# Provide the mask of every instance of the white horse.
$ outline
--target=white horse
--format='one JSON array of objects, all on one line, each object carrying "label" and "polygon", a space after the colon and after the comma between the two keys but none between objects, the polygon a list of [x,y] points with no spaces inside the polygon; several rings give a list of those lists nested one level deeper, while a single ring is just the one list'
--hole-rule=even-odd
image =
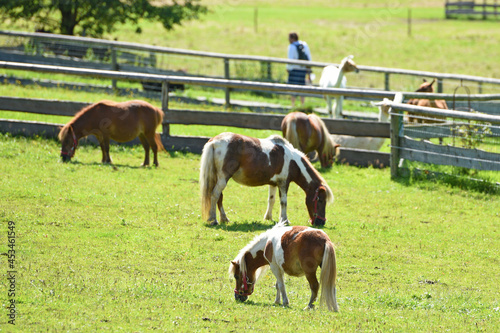
[{"label": "white horse", "polygon": [[[333,87],[334,88],[346,88],[346,84],[347,80],[344,74],[350,72],[358,72],[359,70],[357,66],[353,60],[354,55],[350,55],[342,60],[338,68],[336,66],[332,65],[327,66],[323,69],[319,84],[320,87],[325,88]],[[327,103],[328,112],[332,118],[341,118],[342,112],[343,96],[335,96],[335,114],[332,113],[332,100],[331,96],[325,96]]]},{"label": "white horse", "polygon": [[[336,135],[332,134],[331,136],[334,141],[342,147],[368,150],[372,150],[379,151],[385,141],[385,138],[373,137],[358,137],[346,135]],[[390,106],[386,103],[391,101],[385,97],[382,103],[377,103],[379,109],[379,113],[378,122],[388,122],[389,118]],[[401,103],[403,98],[402,94],[398,93],[395,98],[393,102]]]}]

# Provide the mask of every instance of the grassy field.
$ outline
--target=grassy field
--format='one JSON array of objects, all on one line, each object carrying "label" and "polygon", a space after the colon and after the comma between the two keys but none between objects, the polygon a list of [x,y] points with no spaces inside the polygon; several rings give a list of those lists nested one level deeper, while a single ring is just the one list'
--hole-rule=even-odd
[{"label": "grassy field", "polygon": [[[275,292],[273,275],[268,272],[245,304],[234,302],[234,283],[226,277],[229,261],[254,237],[274,224],[261,221],[266,208],[267,187],[248,188],[231,182],[223,194],[230,224],[211,228],[201,219],[198,188],[199,154],[161,153],[159,168],[139,168],[144,156],[142,147],[111,146],[115,166],[101,165],[98,147],[80,146],[72,163],[60,163],[58,142],[50,139],[14,137],[0,133],[0,249],[3,274],[7,275],[8,231],[15,230],[15,297],[9,296],[10,282],[5,278],[0,280],[0,331],[8,331],[172,331],[187,332],[210,331],[303,331],[494,332],[500,329],[500,294],[498,287],[500,272],[500,196],[467,183],[408,179],[390,181],[390,170],[364,169],[338,165],[321,172],[335,194],[335,203],[327,208],[327,224],[324,230],[337,246],[339,313],[330,313],[321,308],[311,311],[302,311],[311,296],[305,278],[290,278],[285,281],[291,305],[288,309],[273,304]],[[161,34],[157,24],[144,24],[142,36],[134,33],[135,27],[123,26],[113,37],[129,41],[218,52],[264,55],[283,57],[287,32],[297,30],[312,47],[314,60],[337,61],[346,54],[355,54],[359,64],[450,72],[498,77],[498,22],[444,21],[443,1],[354,1],[348,2],[318,0],[306,3],[295,1],[236,1],[208,0],[212,12],[200,21],[187,23],[172,32]],[[102,99],[126,100],[132,97],[0,84],[0,95],[93,102]],[[214,135],[227,130],[264,138],[273,132],[230,128],[174,125],[171,132],[175,135]],[[294,226],[308,224],[303,192],[293,184],[289,193],[288,215]],[[0,111],[0,117],[65,123],[69,118]],[[9,300],[16,299],[16,326],[7,323]],[[412,37],[406,37],[406,14],[410,5],[414,21]],[[0,26],[4,29],[26,28],[4,21]],[[258,7],[258,26],[255,32],[253,12]],[[171,107],[188,107],[177,102]]]},{"label": "grassy field", "polygon": [[[15,221],[16,242],[15,251],[17,319],[15,328],[7,323],[7,279],[0,281],[1,318],[0,328],[5,331],[149,331],[155,329],[167,331],[306,331],[414,331],[493,332],[500,328],[500,295],[498,289],[500,246],[498,234],[500,197],[429,182],[390,182],[389,170],[363,169],[341,166],[321,171],[336,196],[334,204],[328,207],[326,231],[337,246],[339,302],[341,312],[334,314],[319,308],[313,311],[302,311],[310,297],[305,278],[289,278],[286,283],[291,305],[288,309],[274,305],[274,278],[269,272],[246,303],[235,303],[232,283],[226,273],[229,261],[255,236],[273,224],[261,221],[266,205],[267,189],[243,187],[231,181],[225,192],[226,211],[232,222],[220,227],[209,227],[200,217],[198,183],[199,155],[174,153],[161,155],[159,168],[138,168],[143,156],[142,148],[111,147],[116,168],[98,163],[100,151],[90,145],[79,148],[74,162],[64,164],[59,161],[59,145],[51,140],[0,135],[0,218],[0,253],[7,253],[8,221]],[[294,225],[305,225],[307,221],[303,192],[292,184],[289,195],[289,217]]]}]

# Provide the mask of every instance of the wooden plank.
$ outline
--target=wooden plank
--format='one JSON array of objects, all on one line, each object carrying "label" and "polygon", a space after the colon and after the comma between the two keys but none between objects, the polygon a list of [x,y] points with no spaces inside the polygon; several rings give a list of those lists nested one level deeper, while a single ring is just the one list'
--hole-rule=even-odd
[{"label": "wooden plank", "polygon": [[27,55],[16,52],[8,52],[0,50],[0,60],[3,61],[37,64],[59,66],[63,66],[81,68],[95,69],[100,70],[107,70],[111,69],[111,64],[102,63],[94,62],[63,58],[64,57],[48,57],[36,55]]},{"label": "wooden plank", "polygon": [[64,101],[53,100],[35,99],[29,99],[13,97],[0,97],[0,109],[7,111],[15,111],[51,115],[68,116],[72,116],[84,107],[90,105],[91,103]]},{"label": "wooden plank", "polygon": [[[307,86],[271,83],[248,81],[193,77],[179,76],[171,76],[150,74],[87,69],[44,65],[28,64],[13,62],[0,61],[0,68],[52,73],[76,75],[120,80],[139,81],[161,82],[165,80],[170,83],[189,84],[196,85],[253,90],[274,91],[278,91],[292,93],[307,93],[321,95],[371,98],[379,100],[385,98],[393,99],[396,92],[387,92],[378,90],[346,88],[323,88],[312,86]],[[409,92],[404,94],[406,98],[417,98],[455,100],[500,100],[500,94],[489,94],[471,95],[463,94],[459,95],[447,94],[435,94],[427,93]]]},{"label": "wooden plank", "polygon": [[[281,131],[281,123],[284,117],[283,115],[244,113],[218,112],[169,109],[165,117],[164,122],[170,124],[190,124],[220,126],[226,126],[242,128],[261,129],[274,130]],[[382,123],[375,121],[362,121],[339,119],[330,119],[322,118],[331,133],[344,135],[382,137],[389,138],[389,123]]]},{"label": "wooden plank", "polygon": [[204,144],[211,138],[207,137],[202,137],[180,136],[162,136],[162,142],[166,150],[173,151],[187,151],[201,155]]},{"label": "wooden plank", "polygon": [[427,163],[443,165],[450,165],[454,166],[480,170],[500,171],[500,154],[491,153],[476,149],[470,149],[448,146],[436,145],[429,142],[416,141],[406,137],[401,139],[400,152],[400,158]]},{"label": "wooden plank", "polygon": [[384,168],[390,166],[390,153],[387,153],[376,151],[348,148],[344,148],[340,147],[340,152],[338,158],[338,162],[342,164],[346,164],[355,166],[364,167]]},{"label": "wooden plank", "polygon": [[61,125],[57,124],[49,123],[45,123],[30,121],[20,121],[16,120],[0,119],[0,132],[5,133],[10,133],[13,135],[20,135],[24,136],[31,137],[36,135],[49,138],[56,138],[60,130]]},{"label": "wooden plank", "polygon": [[495,124],[500,124],[500,116],[490,115],[479,113],[474,113],[462,111],[452,110],[445,110],[436,108],[417,106],[408,104],[396,103],[388,101],[390,102],[385,102],[385,104],[390,105],[394,109],[398,110],[407,111],[420,115],[435,117],[447,117],[461,119],[478,121],[483,122],[489,122]]}]

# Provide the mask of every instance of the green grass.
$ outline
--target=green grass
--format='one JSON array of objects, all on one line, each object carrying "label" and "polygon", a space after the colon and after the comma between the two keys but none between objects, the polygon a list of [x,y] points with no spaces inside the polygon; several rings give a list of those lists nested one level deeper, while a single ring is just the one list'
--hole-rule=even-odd
[{"label": "green grass", "polygon": [[[174,153],[160,155],[160,168],[139,168],[143,155],[142,148],[111,147],[116,168],[99,164],[100,150],[91,146],[79,147],[74,162],[64,164],[59,161],[59,144],[51,140],[0,135],[0,173],[5,176],[0,183],[0,253],[7,252],[7,220],[16,222],[17,308],[16,331],[65,331],[74,330],[149,331],[154,329],[185,332],[202,331],[330,331],[498,331],[500,319],[498,286],[500,247],[498,234],[500,201],[498,196],[456,188],[428,181],[390,181],[389,170],[366,169],[338,166],[321,171],[335,195],[335,203],[328,207],[326,231],[337,246],[339,314],[329,313],[320,308],[313,311],[302,311],[310,296],[305,278],[290,278],[286,280],[291,307],[274,306],[274,278],[269,271],[246,303],[235,303],[233,295],[234,283],[227,278],[227,264],[253,237],[273,225],[261,220],[266,207],[267,187],[246,187],[230,182],[224,193],[225,205],[231,224],[210,228],[200,217],[198,189],[199,155]],[[289,217],[294,225],[306,225],[308,219],[301,190],[292,184],[289,194]],[[1,306],[0,322],[6,331],[14,330],[6,321],[6,308]],[[7,300],[7,280],[1,279],[0,298],[3,305]]]}]

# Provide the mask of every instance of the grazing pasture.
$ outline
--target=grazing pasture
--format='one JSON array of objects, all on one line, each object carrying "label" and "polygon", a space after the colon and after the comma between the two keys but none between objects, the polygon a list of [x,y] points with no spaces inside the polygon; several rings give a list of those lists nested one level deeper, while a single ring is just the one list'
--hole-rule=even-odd
[{"label": "grazing pasture", "polygon": [[[499,197],[428,182],[390,182],[389,170],[363,169],[336,165],[322,174],[334,192],[335,201],[327,212],[328,221],[324,229],[336,246],[338,275],[337,292],[340,312],[333,314],[320,308],[313,311],[302,311],[311,294],[304,278],[290,278],[286,281],[291,307],[273,306],[275,278],[268,272],[250,299],[241,304],[234,301],[234,283],[227,275],[228,262],[255,236],[273,225],[260,219],[266,207],[267,187],[248,188],[230,181],[225,192],[226,209],[234,222],[211,228],[201,219],[198,177],[200,159],[198,155],[176,153],[160,154],[160,168],[138,168],[136,163],[144,156],[142,147],[111,147],[111,153],[118,162],[115,167],[94,162],[99,147],[81,146],[72,162],[61,164],[59,156],[60,145],[55,141],[36,138],[11,137],[2,133],[0,137],[0,253],[7,253],[7,221],[15,221],[17,274],[16,287],[17,314],[16,327],[19,331],[105,330],[146,331],[155,329],[185,331],[263,331],[298,330],[302,331],[353,330],[370,331],[497,331],[500,323],[500,296],[497,279],[500,274]],[[288,216],[293,225],[306,225],[308,218],[302,191],[292,184],[288,197]],[[6,323],[7,279],[0,279],[1,325],[6,330],[13,329]]]}]

